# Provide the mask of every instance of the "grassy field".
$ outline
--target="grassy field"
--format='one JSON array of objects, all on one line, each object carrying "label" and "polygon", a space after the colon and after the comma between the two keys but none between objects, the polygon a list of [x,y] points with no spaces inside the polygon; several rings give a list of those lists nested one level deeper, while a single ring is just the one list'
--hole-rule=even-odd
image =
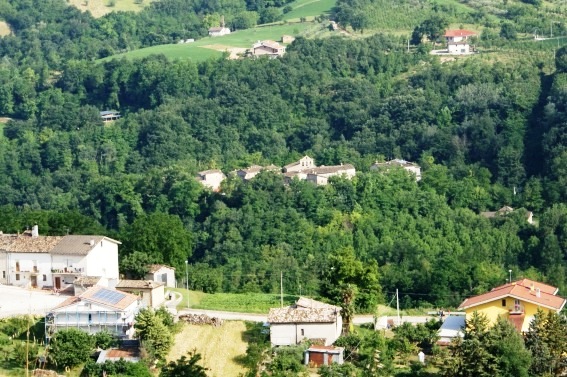
[{"label": "grassy field", "polygon": [[[280,296],[276,294],[252,293],[240,294],[222,293],[210,294],[194,291],[190,291],[189,296],[189,307],[197,309],[215,310],[266,314],[271,307],[280,307]],[[187,307],[187,290],[178,288],[173,290],[182,294],[183,299],[178,308],[182,309]],[[284,305],[288,305],[296,301],[298,297],[291,295],[284,295]]]},{"label": "grassy field", "polygon": [[309,19],[311,19],[316,16],[329,13],[336,3],[336,0],[298,0],[288,5],[294,9],[288,13],[283,15],[283,20],[298,20],[302,17]]},{"label": "grassy field", "polygon": [[[149,4],[152,0],[143,0],[141,4],[136,4],[134,0],[68,0],[69,4],[74,6],[82,11],[90,11],[94,17],[101,17],[111,12],[120,11],[139,11]],[[114,1],[115,6],[108,6]]]},{"label": "grassy field", "polygon": [[234,48],[238,49],[249,48],[259,40],[281,40],[282,35],[291,35],[295,36],[312,34],[324,29],[321,24],[305,22],[307,23],[283,24],[279,24],[248,29],[234,32],[229,35],[216,37],[207,37],[197,40],[196,42],[184,44],[173,44],[154,46],[125,53],[115,55],[102,59],[102,61],[107,61],[112,59],[125,57],[133,59],[140,58],[154,54],[162,54],[171,59],[190,59],[197,62],[217,57],[221,57],[223,52]]},{"label": "grassy field", "polygon": [[200,362],[201,365],[210,369],[207,374],[211,377],[236,377],[242,374],[246,371],[244,367],[236,362],[237,357],[246,354],[247,343],[244,340],[244,333],[246,329],[245,323],[240,321],[225,321],[223,325],[219,327],[190,325],[184,325],[182,331],[176,334],[174,345],[167,358],[168,361],[176,360],[194,349],[201,354],[202,358]]}]

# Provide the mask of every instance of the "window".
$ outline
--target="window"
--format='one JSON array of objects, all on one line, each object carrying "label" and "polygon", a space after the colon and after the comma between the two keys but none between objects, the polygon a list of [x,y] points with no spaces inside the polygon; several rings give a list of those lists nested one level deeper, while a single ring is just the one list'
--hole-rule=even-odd
[{"label": "window", "polygon": [[19,272],[20,270],[20,265],[19,261],[16,261],[16,272]]},{"label": "window", "polygon": [[16,281],[19,281],[20,279],[20,274],[16,274]]},{"label": "window", "polygon": [[92,314],[88,314],[88,321],[91,322],[92,320]]},{"label": "window", "polygon": [[42,281],[43,280],[44,282],[47,281],[47,275],[43,274],[42,278],[43,277]]},{"label": "window", "polygon": [[301,329],[301,335],[304,336],[305,334],[304,333],[304,329]]},{"label": "window", "polygon": [[2,278],[5,279],[6,277],[6,271],[2,271]]},{"label": "window", "polygon": [[502,307],[505,307],[506,305],[506,299],[502,299],[501,304],[502,302]]}]

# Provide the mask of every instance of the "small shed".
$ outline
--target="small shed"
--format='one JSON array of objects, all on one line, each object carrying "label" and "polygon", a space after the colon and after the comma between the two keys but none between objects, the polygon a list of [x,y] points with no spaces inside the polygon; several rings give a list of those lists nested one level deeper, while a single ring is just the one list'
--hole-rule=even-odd
[{"label": "small shed", "polygon": [[118,111],[114,110],[107,110],[105,111],[100,111],[100,113],[99,113],[104,123],[109,122],[117,120],[121,118],[121,114]]},{"label": "small shed", "polygon": [[305,365],[310,365],[318,367],[322,365],[329,365],[333,363],[343,364],[344,360],[344,347],[325,346],[319,345],[314,345],[305,351],[304,355],[304,359]]},{"label": "small shed", "polygon": [[154,264],[149,266],[148,272],[145,278],[147,280],[164,283],[166,287],[176,287],[175,272],[175,268],[166,265],[158,264]]},{"label": "small shed", "polygon": [[150,307],[158,307],[163,304],[165,300],[164,283],[160,282],[139,280],[121,280],[116,286],[117,290],[133,294],[141,298],[145,306]]}]

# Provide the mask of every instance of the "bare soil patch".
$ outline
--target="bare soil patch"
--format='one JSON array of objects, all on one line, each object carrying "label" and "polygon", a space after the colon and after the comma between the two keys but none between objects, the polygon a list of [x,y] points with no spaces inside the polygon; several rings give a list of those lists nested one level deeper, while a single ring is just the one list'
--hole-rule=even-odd
[{"label": "bare soil patch", "polygon": [[4,21],[0,21],[0,37],[6,36],[11,34],[12,33],[9,25]]}]

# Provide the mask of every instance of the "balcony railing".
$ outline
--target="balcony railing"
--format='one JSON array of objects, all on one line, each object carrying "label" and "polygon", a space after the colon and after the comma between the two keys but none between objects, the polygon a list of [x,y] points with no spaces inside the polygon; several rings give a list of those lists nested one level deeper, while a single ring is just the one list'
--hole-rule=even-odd
[{"label": "balcony railing", "polygon": [[523,314],[525,311],[525,309],[523,305],[515,305],[508,307],[509,314]]},{"label": "balcony railing", "polygon": [[73,274],[82,273],[84,272],[84,268],[66,267],[64,268],[55,268],[51,269],[51,272],[55,274]]}]

